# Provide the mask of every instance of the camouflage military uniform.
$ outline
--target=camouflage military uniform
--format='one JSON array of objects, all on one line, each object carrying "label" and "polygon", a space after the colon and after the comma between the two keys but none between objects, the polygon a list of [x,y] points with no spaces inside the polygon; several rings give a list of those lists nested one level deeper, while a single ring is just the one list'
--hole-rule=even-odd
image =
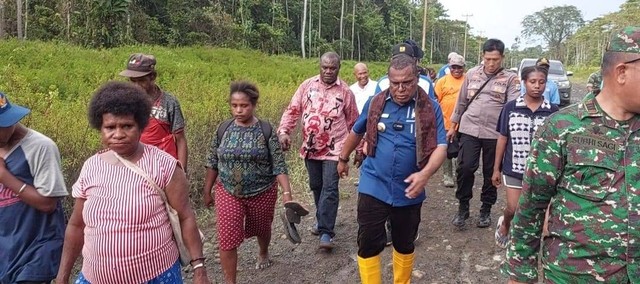
[{"label": "camouflage military uniform", "polygon": [[[543,251],[543,264],[546,278],[555,283],[590,283],[604,280],[613,283],[625,283],[631,280],[640,281],[640,263],[634,263],[633,259],[640,257],[640,169],[635,161],[640,161],[640,116],[623,124],[617,122],[602,112],[596,102],[594,94],[589,94],[581,104],[568,107],[552,117],[539,129],[533,142],[524,179],[523,198],[519,210],[512,222],[511,240],[504,272],[519,281],[528,282],[537,278],[537,254],[539,250],[542,227],[546,207],[551,201],[549,225],[550,236],[546,238]],[[599,258],[598,265],[593,265],[592,258]],[[630,243],[634,238],[637,244]],[[636,249],[628,251],[632,246]],[[628,263],[625,258],[632,259]]]},{"label": "camouflage military uniform", "polygon": [[592,88],[592,92],[596,94],[597,94],[601,91],[602,77],[601,70],[599,70],[589,75],[587,86]]},{"label": "camouflage military uniform", "polygon": [[[550,203],[550,211],[548,224],[549,236],[544,239],[542,263],[546,283],[640,283],[640,159],[640,113],[625,121],[616,121],[601,110],[593,94],[588,94],[581,103],[564,109],[552,116],[539,128],[533,141],[525,175],[522,195],[518,210],[512,222],[507,258],[501,269],[511,279],[522,282],[538,282],[538,258],[545,210]],[[608,51],[640,53],[640,28],[626,29],[613,40]]]}]

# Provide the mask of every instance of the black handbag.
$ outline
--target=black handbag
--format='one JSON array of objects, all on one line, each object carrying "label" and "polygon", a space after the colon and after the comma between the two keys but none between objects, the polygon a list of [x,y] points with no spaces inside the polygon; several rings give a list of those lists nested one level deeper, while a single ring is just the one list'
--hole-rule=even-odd
[{"label": "black handbag", "polygon": [[[452,141],[448,141],[447,154],[447,159],[450,159],[457,158],[459,153],[460,147],[459,139],[460,137],[460,133],[456,133],[456,135],[454,136]],[[488,78],[488,80],[483,83],[476,92],[477,92],[471,99],[467,104],[467,106],[460,116],[462,119],[462,115],[467,111],[469,105],[475,100],[475,98],[479,96],[482,89],[486,86],[489,81],[491,81],[496,74],[502,71],[503,68],[500,68],[498,71]]]},{"label": "black handbag", "polygon": [[448,142],[447,151],[447,159],[450,159],[457,158],[459,153],[460,148],[459,141],[459,134],[456,134],[453,138],[453,140]]}]

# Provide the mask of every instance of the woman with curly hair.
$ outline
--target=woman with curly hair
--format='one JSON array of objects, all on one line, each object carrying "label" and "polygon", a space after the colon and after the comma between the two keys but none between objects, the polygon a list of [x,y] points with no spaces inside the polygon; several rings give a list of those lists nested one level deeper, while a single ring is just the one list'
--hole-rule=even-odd
[{"label": "woman with curly hair", "polygon": [[[164,190],[168,204],[176,210],[179,216],[184,243],[193,260],[191,264],[194,272],[194,284],[209,283],[204,266],[203,252],[194,214],[189,203],[188,182],[179,162],[169,154],[153,146],[146,145],[140,142],[141,133],[149,121],[151,103],[142,89],[129,83],[119,82],[108,82],[95,93],[89,105],[89,124],[100,132],[101,140],[105,148],[85,161],[77,181],[71,189],[76,202],[66,230],[62,258],[56,283],[68,283],[73,265],[81,252],[83,257],[82,269],[75,283],[182,283],[178,250],[162,195],[158,190]],[[140,171],[136,172],[131,164],[135,164]]]}]

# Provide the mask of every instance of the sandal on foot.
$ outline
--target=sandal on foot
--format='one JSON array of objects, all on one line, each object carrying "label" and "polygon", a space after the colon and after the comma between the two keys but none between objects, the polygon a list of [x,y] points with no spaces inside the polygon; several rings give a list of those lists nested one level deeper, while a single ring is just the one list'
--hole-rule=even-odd
[{"label": "sandal on foot", "polygon": [[504,249],[507,247],[509,240],[509,235],[502,235],[500,234],[500,230],[502,226],[504,220],[504,216],[500,216],[497,222],[495,233],[494,235],[496,244],[499,247]]},{"label": "sandal on foot", "polygon": [[264,260],[258,260],[256,263],[256,269],[261,270],[269,267],[272,266],[273,262],[272,260],[268,259]]}]

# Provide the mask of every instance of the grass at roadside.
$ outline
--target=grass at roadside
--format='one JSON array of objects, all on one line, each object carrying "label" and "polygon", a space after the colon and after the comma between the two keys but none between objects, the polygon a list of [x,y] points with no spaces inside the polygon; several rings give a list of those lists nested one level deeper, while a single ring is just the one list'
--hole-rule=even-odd
[{"label": "grass at roadside", "polygon": [[[204,178],[204,162],[210,140],[218,123],[229,116],[227,102],[229,82],[233,80],[244,79],[257,83],[261,92],[258,113],[260,117],[277,124],[283,111],[299,84],[305,79],[318,73],[317,59],[304,59],[286,56],[268,56],[256,51],[205,47],[168,48],[156,46],[133,46],[104,50],[87,49],[63,43],[24,42],[7,39],[0,44],[0,91],[7,93],[12,101],[32,108],[32,114],[22,122],[48,136],[57,143],[61,153],[66,181],[69,186],[75,181],[83,162],[101,147],[96,130],[89,129],[86,117],[86,109],[90,96],[100,85],[109,80],[124,80],[117,75],[124,67],[129,54],[139,52],[154,54],[158,58],[159,85],[179,98],[187,121],[187,137],[189,145],[189,173],[193,201],[199,201]],[[312,200],[307,188],[307,177],[303,162],[298,156],[296,148],[287,154],[292,183],[296,194],[312,204]],[[583,82],[595,68],[584,68],[568,67],[574,74],[572,81]],[[355,82],[352,73],[353,61],[343,61],[341,77],[349,83]],[[378,78],[386,72],[387,63],[369,63],[371,78]],[[295,145],[300,145],[300,140],[294,140]],[[353,191],[341,191],[346,195]]]},{"label": "grass at roadside", "polygon": [[[256,83],[261,91],[261,96],[258,109],[259,116],[277,125],[283,110],[298,86],[303,80],[319,73],[317,59],[303,59],[285,56],[268,56],[255,51],[204,47],[169,48],[154,46],[133,46],[104,50],[87,49],[63,43],[26,42],[7,40],[0,43],[0,91],[7,93],[11,101],[31,108],[32,113],[22,122],[50,137],[58,144],[63,160],[63,169],[68,187],[75,181],[83,162],[101,147],[97,132],[89,128],[86,117],[86,109],[91,95],[100,85],[109,80],[125,80],[117,75],[125,66],[127,58],[131,53],[138,52],[153,54],[157,57],[158,85],[178,97],[187,121],[187,136],[189,147],[189,175],[191,183],[192,200],[199,202],[204,178],[204,162],[210,141],[219,122],[230,116],[227,104],[229,82],[233,80],[245,79]],[[287,157],[294,189],[298,196],[312,202],[307,190],[305,166],[297,156],[297,151],[291,151]],[[341,78],[353,84],[352,67],[356,62],[343,61]],[[384,75],[386,66],[382,63],[371,63],[370,67],[371,77],[376,78]]]},{"label": "grass at roadside", "polygon": [[570,79],[573,81],[586,83],[591,73],[596,72],[599,68],[600,67],[595,67],[575,66],[567,66],[565,69],[574,73]]}]

